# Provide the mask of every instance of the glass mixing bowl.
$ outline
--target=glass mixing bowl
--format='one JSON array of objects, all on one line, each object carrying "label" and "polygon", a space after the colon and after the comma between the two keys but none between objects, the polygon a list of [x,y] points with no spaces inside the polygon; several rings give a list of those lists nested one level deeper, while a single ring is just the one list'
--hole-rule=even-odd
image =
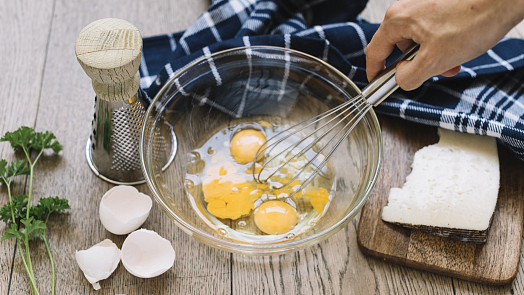
[{"label": "glass mixing bowl", "polygon": [[250,255],[270,255],[291,252],[316,244],[342,229],[359,211],[367,199],[376,181],[382,157],[382,146],[379,123],[373,110],[369,110],[331,157],[330,164],[336,178],[331,202],[324,216],[308,231],[298,236],[277,243],[253,244],[230,239],[226,231],[211,227],[194,208],[195,205],[205,208],[205,204],[192,204],[185,190],[185,175],[191,152],[220,128],[254,120],[267,119],[280,124],[294,124],[315,116],[359,94],[360,90],[355,84],[336,69],[321,60],[306,54],[289,49],[265,46],[253,46],[225,50],[194,62],[172,77],[155,97],[146,113],[141,136],[140,149],[142,166],[145,178],[156,200],[168,216],[186,233],[206,244],[223,250]]}]

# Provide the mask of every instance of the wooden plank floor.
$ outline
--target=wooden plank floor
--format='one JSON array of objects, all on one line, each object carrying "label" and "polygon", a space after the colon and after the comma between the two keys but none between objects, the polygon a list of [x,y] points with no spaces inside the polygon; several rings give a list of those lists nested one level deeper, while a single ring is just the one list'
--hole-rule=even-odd
[{"label": "wooden plank floor", "polygon": [[[158,0],[154,1],[96,0],[89,1],[69,0],[0,0],[0,68],[3,74],[0,79],[0,133],[13,130],[22,125],[32,126],[39,130],[53,130],[64,146],[63,156],[39,164],[34,194],[41,196],[56,195],[68,198],[72,207],[69,214],[51,220],[48,234],[57,267],[57,294],[88,294],[95,293],[74,261],[75,250],[84,249],[108,237],[121,246],[124,238],[106,232],[97,219],[100,196],[112,186],[95,177],[86,164],[84,157],[84,146],[89,134],[93,107],[93,92],[88,78],[77,63],[74,53],[74,40],[83,26],[99,18],[114,17],[126,19],[137,26],[145,36],[182,30],[192,23],[209,4],[207,0]],[[97,294],[520,294],[524,293],[524,270],[520,266],[518,276],[512,284],[495,288],[398,266],[366,257],[359,251],[356,241],[356,220],[332,237],[316,246],[287,255],[257,258],[234,255],[202,245],[174,226],[156,204],[144,227],[153,229],[173,242],[177,256],[174,269],[154,279],[140,279],[132,276],[120,265],[113,275],[101,283],[102,289]],[[2,241],[0,245],[0,294],[29,294],[25,273],[13,241]],[[32,257],[42,294],[50,293],[48,263],[41,243],[35,243]],[[380,21],[390,0],[372,0],[362,16],[372,21]],[[0,144],[0,158],[11,158],[11,148],[6,144]],[[6,189],[2,186],[0,190],[0,205],[6,202]],[[511,31],[512,36],[524,36],[522,23],[518,29]],[[25,189],[21,179],[13,189],[19,193]],[[144,185],[137,188],[148,193],[148,188]]]}]

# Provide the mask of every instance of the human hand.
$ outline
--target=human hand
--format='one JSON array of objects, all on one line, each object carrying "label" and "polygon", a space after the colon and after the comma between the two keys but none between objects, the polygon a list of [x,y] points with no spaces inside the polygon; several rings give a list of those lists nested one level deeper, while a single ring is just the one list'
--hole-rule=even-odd
[{"label": "human hand", "polygon": [[367,77],[370,81],[384,69],[386,59],[397,45],[403,51],[413,42],[420,44],[420,48],[414,60],[398,63],[396,71],[396,82],[403,90],[411,90],[418,87],[429,78],[436,75],[452,76],[460,72],[460,65],[482,54],[495,45],[513,27],[524,18],[524,1],[518,0],[400,0],[391,5],[387,11],[383,21],[366,49],[366,65]]}]

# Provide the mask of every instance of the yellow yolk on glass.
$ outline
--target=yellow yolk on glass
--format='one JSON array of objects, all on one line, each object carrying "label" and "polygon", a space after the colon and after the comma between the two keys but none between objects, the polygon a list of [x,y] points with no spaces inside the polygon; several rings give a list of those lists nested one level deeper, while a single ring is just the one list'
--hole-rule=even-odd
[{"label": "yellow yolk on glass", "polygon": [[229,182],[220,183],[220,180],[214,180],[202,186],[205,200],[208,203],[207,210],[216,217],[223,218],[237,219],[250,213],[254,208],[254,201],[260,197],[260,195],[257,190],[253,188],[251,184],[247,182],[236,184]]},{"label": "yellow yolk on glass", "polygon": [[207,203],[207,210],[217,218],[224,218],[237,219],[250,213],[254,208],[254,202],[261,196],[261,192],[251,183],[239,175],[238,170],[233,163],[227,162],[219,166],[211,166],[206,172],[206,177],[203,183],[202,190],[204,195],[204,199]]},{"label": "yellow yolk on glass", "polygon": [[264,233],[273,235],[286,233],[295,227],[298,217],[295,209],[287,203],[280,201],[270,201],[262,203],[255,211],[254,218],[256,226]]},{"label": "yellow yolk on glass", "polygon": [[318,190],[307,192],[305,193],[305,197],[309,199],[311,204],[315,211],[319,212],[323,212],[324,208],[329,201],[329,192],[324,188],[319,188]]},{"label": "yellow yolk on glass", "polygon": [[[257,152],[261,146],[265,143],[266,139],[263,133],[257,130],[251,129],[244,129],[234,134],[231,140],[230,145],[230,153],[238,164],[245,164],[253,162]],[[261,160],[262,154],[259,158],[256,160]]]},{"label": "yellow yolk on glass", "polygon": [[[255,129],[244,129],[235,133],[229,143],[229,153],[235,161],[229,160],[227,154],[220,151],[212,156],[208,161],[202,176],[202,191],[207,211],[217,218],[234,220],[250,215],[255,208],[255,202],[265,195],[279,198],[288,198],[302,183],[296,180],[281,188],[272,188],[269,183],[257,183],[253,178],[253,173],[258,173],[262,164],[244,165],[252,163],[260,147],[264,145],[266,141],[265,134]],[[298,217],[296,209],[286,202],[275,200],[263,202],[253,213],[254,221],[258,229],[267,234],[283,234],[293,229],[297,225]],[[293,195],[294,199],[303,199],[309,201],[314,210],[321,213],[329,202],[329,192],[324,188],[309,187]],[[277,178],[277,182],[284,184],[289,182],[293,179],[294,171],[285,172]]]}]

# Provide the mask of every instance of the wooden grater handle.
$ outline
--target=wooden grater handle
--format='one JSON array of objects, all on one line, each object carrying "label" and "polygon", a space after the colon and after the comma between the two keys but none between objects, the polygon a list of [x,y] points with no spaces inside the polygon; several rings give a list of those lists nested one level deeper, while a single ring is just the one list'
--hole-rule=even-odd
[{"label": "wooden grater handle", "polygon": [[142,53],[142,38],[140,33],[137,28],[130,23],[124,20],[112,18],[107,18],[94,21],[82,29],[77,38],[75,44],[75,50],[76,56],[80,64],[86,73],[92,80],[93,87],[97,97],[104,100],[113,102],[126,100],[134,96],[137,92],[140,85],[139,67]]}]

